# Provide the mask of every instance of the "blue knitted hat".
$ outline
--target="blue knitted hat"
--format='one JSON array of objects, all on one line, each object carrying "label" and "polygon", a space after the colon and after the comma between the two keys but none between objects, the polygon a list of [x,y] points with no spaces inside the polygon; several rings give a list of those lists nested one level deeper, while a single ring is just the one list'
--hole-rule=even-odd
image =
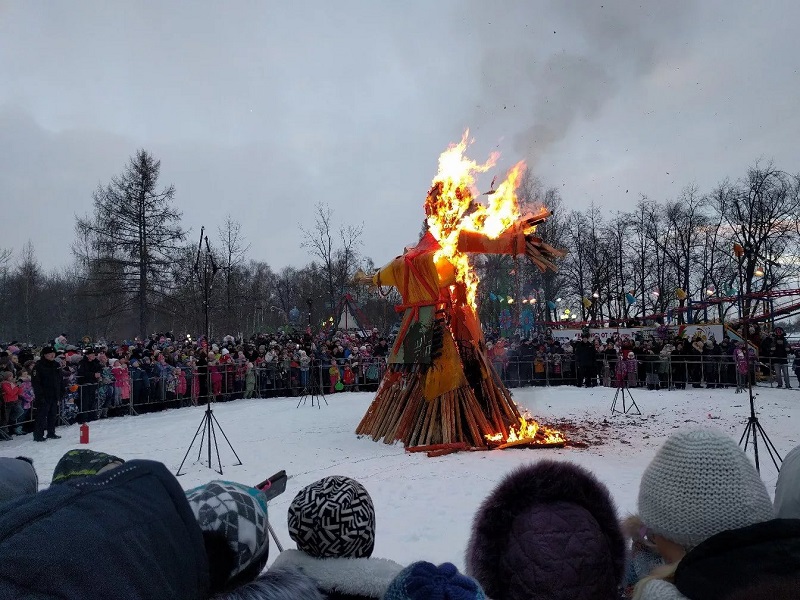
[{"label": "blue knitted hat", "polygon": [[399,573],[389,586],[382,600],[486,600],[486,596],[476,581],[460,573],[452,563],[444,563],[438,567],[428,562],[421,561],[412,564]]}]

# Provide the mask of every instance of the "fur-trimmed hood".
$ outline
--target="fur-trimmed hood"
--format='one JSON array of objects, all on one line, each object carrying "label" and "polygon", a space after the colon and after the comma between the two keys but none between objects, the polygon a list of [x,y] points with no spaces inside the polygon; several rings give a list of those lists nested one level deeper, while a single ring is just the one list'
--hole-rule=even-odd
[{"label": "fur-trimmed hood", "polygon": [[312,579],[295,569],[285,568],[267,570],[253,581],[244,584],[232,591],[215,596],[213,600],[281,600],[325,600]]},{"label": "fur-trimmed hood", "polygon": [[613,502],[607,489],[592,474],[578,466],[567,463],[548,460],[518,468],[503,479],[483,503],[476,514],[466,554],[467,574],[478,580],[488,596],[496,600],[522,600],[534,597],[577,600],[598,600],[615,598],[624,573],[625,546]]},{"label": "fur-trimmed hood", "polygon": [[403,566],[391,560],[376,558],[315,558],[299,550],[289,549],[282,552],[271,565],[270,570],[291,568],[298,570],[315,581],[320,590],[329,595],[334,594],[345,597],[349,596],[380,599],[393,579],[399,574]]}]

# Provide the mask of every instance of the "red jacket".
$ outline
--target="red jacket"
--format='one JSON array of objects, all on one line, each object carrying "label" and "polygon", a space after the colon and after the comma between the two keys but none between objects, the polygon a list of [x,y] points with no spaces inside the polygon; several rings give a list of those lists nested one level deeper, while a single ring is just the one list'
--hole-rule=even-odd
[{"label": "red jacket", "polygon": [[3,398],[6,403],[18,402],[21,393],[21,389],[15,382],[6,380],[2,382],[1,386],[2,390],[2,394]]}]

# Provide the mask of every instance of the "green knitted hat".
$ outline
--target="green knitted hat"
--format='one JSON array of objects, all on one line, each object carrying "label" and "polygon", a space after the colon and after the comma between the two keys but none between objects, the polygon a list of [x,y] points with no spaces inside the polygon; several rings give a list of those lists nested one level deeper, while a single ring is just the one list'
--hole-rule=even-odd
[{"label": "green knitted hat", "polygon": [[66,453],[59,461],[54,471],[52,481],[53,484],[62,483],[77,477],[85,477],[95,475],[110,465],[117,463],[124,464],[124,460],[112,455],[87,449],[74,449]]}]

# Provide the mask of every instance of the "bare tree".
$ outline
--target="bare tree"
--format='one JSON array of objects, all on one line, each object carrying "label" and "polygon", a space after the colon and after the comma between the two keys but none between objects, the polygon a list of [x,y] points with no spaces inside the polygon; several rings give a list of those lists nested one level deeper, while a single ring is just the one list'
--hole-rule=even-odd
[{"label": "bare tree", "polygon": [[[747,295],[754,291],[767,291],[776,287],[787,278],[795,276],[797,268],[794,263],[798,254],[797,222],[800,211],[800,177],[778,170],[769,162],[762,167],[758,164],[748,170],[747,176],[736,184],[723,183],[712,193],[711,202],[720,220],[730,233],[730,240],[743,246],[746,251],[742,263],[743,294]],[[782,268],[772,268],[771,276],[762,279],[757,283],[756,271],[759,264],[774,267],[776,263]],[[746,295],[743,301],[744,315],[753,316],[756,306]],[[785,256],[789,259],[781,262]]]},{"label": "bare tree", "polygon": [[332,221],[333,211],[328,205],[320,203],[316,205],[316,212],[314,225],[312,229],[300,227],[303,237],[302,247],[307,249],[311,255],[320,261],[326,284],[326,295],[330,306],[334,307],[345,292],[356,269],[363,230],[363,224],[342,226],[335,232]]},{"label": "bare tree", "polygon": [[129,163],[122,175],[114,177],[108,185],[99,187],[94,194],[94,211],[91,217],[77,218],[77,231],[97,247],[97,257],[93,261],[91,278],[117,282],[120,306],[127,307],[132,303],[138,314],[138,332],[142,337],[147,336],[152,306],[169,291],[169,268],[186,235],[180,224],[181,214],[173,205],[175,190],[172,185],[159,191],[157,187],[161,163],[145,150],[139,150]]},{"label": "bare tree", "polygon": [[221,267],[225,278],[226,294],[226,306],[228,311],[233,311],[232,300],[233,287],[238,275],[237,271],[244,263],[251,246],[246,240],[241,230],[241,223],[235,220],[228,213],[222,226],[217,229],[221,245],[220,253],[222,258]]},{"label": "bare tree", "polygon": [[42,284],[43,274],[40,264],[37,259],[32,242],[28,240],[22,248],[14,276],[17,284],[17,297],[21,310],[21,331],[28,342],[33,341],[33,329],[32,316],[39,314],[40,305],[40,298],[39,294]]},{"label": "bare tree", "polygon": [[[698,188],[693,185],[685,188],[678,199],[667,204],[665,208],[665,218],[666,226],[665,235],[661,242],[663,250],[674,273],[679,286],[691,297],[693,291],[691,286],[693,270],[698,263],[698,253],[702,248],[705,228],[709,223],[707,199],[699,193]],[[679,307],[684,308],[686,299],[679,299]],[[683,322],[683,312],[680,311],[678,321]]]}]

